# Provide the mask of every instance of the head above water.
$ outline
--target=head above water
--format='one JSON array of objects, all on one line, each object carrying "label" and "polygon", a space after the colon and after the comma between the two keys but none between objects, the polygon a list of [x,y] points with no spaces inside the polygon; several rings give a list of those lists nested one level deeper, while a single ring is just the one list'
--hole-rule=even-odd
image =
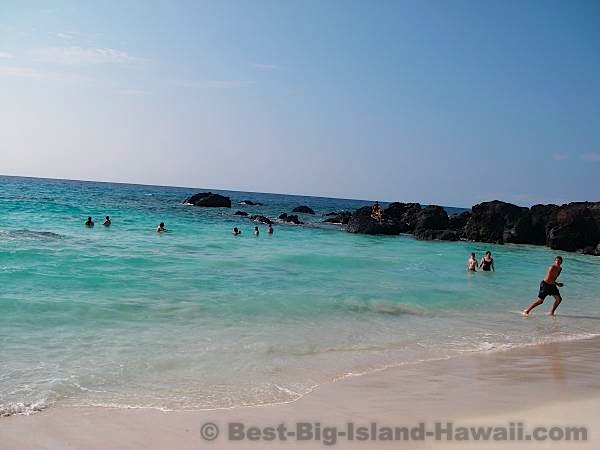
[{"label": "head above water", "polygon": [[162,228],[164,228],[165,225],[164,222],[161,222],[159,226]]},{"label": "head above water", "polygon": [[485,254],[485,256],[491,256],[491,251],[486,251]]},{"label": "head above water", "polygon": [[476,254],[475,253],[471,253],[471,256],[474,260],[476,258]]},{"label": "head above water", "polygon": [[560,256],[556,256],[556,257],[554,262],[558,265],[560,266],[562,264],[563,260],[564,259]]},{"label": "head above water", "polygon": [[105,220],[110,220],[110,217],[107,215],[105,218]]}]

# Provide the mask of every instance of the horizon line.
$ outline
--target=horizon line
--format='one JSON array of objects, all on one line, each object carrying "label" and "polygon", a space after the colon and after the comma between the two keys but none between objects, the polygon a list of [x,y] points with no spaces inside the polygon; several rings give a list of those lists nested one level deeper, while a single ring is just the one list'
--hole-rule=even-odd
[{"label": "horizon line", "polygon": [[[316,195],[293,193],[264,192],[254,191],[246,191],[235,189],[199,187],[194,186],[174,185],[151,184],[145,183],[108,180],[84,179],[77,179],[43,176],[13,175],[0,173],[0,177],[20,178],[44,180],[80,182],[94,183],[115,184],[170,188],[199,189],[232,192],[255,194],[260,194],[303,197],[322,198],[338,200],[345,200],[369,202],[374,202],[375,200],[369,199],[364,199],[341,197]],[[471,210],[474,205],[467,207],[461,206],[439,205],[448,208]],[[399,202],[399,200],[376,200],[381,203],[388,203]],[[430,204],[415,202],[425,206],[436,205],[433,203]],[[413,203],[411,202],[403,202],[406,203]]]}]

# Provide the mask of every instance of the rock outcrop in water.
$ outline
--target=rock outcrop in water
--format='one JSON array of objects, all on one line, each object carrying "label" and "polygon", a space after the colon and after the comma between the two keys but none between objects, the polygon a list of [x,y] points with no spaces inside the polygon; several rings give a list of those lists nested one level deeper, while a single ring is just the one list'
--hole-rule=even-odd
[{"label": "rock outcrop in water", "polygon": [[347,211],[343,211],[339,212],[334,212],[326,214],[327,218],[323,222],[338,224],[348,224],[349,220],[352,215],[352,213]]},{"label": "rock outcrop in water", "polygon": [[286,213],[282,213],[278,218],[282,221],[288,223],[292,223],[298,225],[303,224],[303,222],[299,220],[299,219],[297,215],[289,215]]},{"label": "rock outcrop in water", "polygon": [[273,224],[273,221],[265,216],[261,215],[252,215],[251,217],[250,215],[250,220],[261,223],[269,224]]},{"label": "rock outcrop in water", "polygon": [[238,204],[253,206],[263,206],[263,203],[251,201],[252,200],[243,200],[237,203],[240,203]]},{"label": "rock outcrop in water", "polygon": [[381,222],[375,219],[371,216],[371,207],[361,207],[350,217],[347,227],[347,231],[353,233],[359,233],[375,235],[396,235],[402,232],[400,224],[395,220],[383,214]]},{"label": "rock outcrop in water", "polygon": [[237,211],[233,214],[235,215],[242,216],[247,216],[250,215],[246,212],[244,211]]},{"label": "rock outcrop in water", "polygon": [[190,204],[195,206],[210,207],[224,207],[231,208],[231,201],[229,197],[223,196],[219,194],[213,194],[211,191],[206,193],[199,193],[194,195],[190,197],[183,202],[186,204]]},{"label": "rock outcrop in water", "polygon": [[347,227],[347,232],[370,234],[393,235],[404,233],[413,234],[417,239],[456,240],[460,239],[501,244],[508,243],[546,245],[554,249],[568,251],[582,250],[587,254],[600,255],[600,202],[578,202],[561,205],[536,205],[529,208],[496,200],[472,206],[472,210],[448,217],[447,213],[442,207],[434,205],[423,208],[418,203],[391,203],[383,212],[381,222],[371,217],[371,207],[360,208],[351,215]]},{"label": "rock outcrop in water", "polygon": [[292,212],[301,213],[311,214],[314,215],[315,213],[313,209],[305,205],[300,205],[302,206],[295,207],[292,211]]},{"label": "rock outcrop in water", "polygon": [[532,240],[531,217],[529,209],[501,201],[496,200],[479,204],[472,207],[472,215],[464,229],[464,235],[466,239],[474,241],[503,244],[504,243],[530,243]]}]

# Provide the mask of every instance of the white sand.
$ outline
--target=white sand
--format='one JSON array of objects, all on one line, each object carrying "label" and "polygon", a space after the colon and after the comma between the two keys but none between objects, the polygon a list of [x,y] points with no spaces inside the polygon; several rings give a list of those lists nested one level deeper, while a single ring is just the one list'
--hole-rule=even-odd
[{"label": "white sand", "polygon": [[[172,412],[127,409],[54,407],[32,416],[14,416],[0,419],[0,449],[143,449],[255,448],[290,449],[325,448],[321,442],[278,441],[227,442],[227,422],[239,422],[263,428],[284,423],[292,430],[298,420],[345,429],[347,422],[352,421],[357,428],[375,422],[382,426],[416,426],[423,420],[433,429],[435,421],[445,422],[454,421],[454,426],[507,426],[511,422],[523,421],[526,432],[537,426],[583,426],[588,428],[588,442],[433,442],[349,442],[341,438],[331,448],[401,448],[504,449],[509,448],[600,449],[600,376],[600,339],[538,346],[509,351],[470,355],[453,359],[394,368],[322,386],[307,396],[291,404],[212,411]],[[201,425],[209,421],[220,426],[221,434],[214,442],[203,442],[200,433]]]}]

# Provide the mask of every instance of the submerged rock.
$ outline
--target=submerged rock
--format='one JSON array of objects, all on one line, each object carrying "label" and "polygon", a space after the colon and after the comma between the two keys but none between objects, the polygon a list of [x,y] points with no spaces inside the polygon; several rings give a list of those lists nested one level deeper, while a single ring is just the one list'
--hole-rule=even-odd
[{"label": "submerged rock", "polygon": [[244,211],[237,211],[233,214],[235,215],[242,216],[247,216],[250,215],[246,212]]}]

